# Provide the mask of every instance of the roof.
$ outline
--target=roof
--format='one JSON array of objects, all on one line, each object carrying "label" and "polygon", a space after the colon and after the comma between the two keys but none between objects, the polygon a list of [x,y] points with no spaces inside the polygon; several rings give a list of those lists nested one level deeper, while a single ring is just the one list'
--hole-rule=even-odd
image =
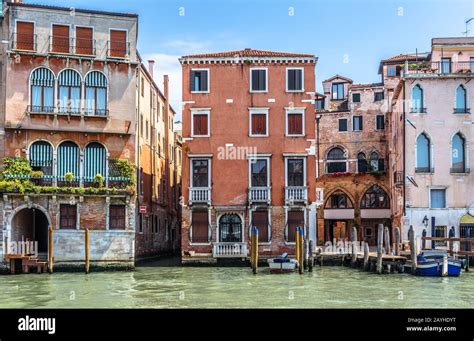
[{"label": "roof", "polygon": [[440,38],[432,38],[432,45],[470,45],[474,44],[474,37],[444,37]]},{"label": "roof", "polygon": [[323,81],[323,83],[330,82],[335,79],[340,78],[338,79],[342,79],[350,83],[353,83],[353,80],[349,78],[342,76],[338,74],[336,74],[336,75],[328,79]]},{"label": "roof", "polygon": [[281,52],[262,50],[258,50],[249,48],[245,48],[247,49],[230,51],[212,53],[208,53],[189,55],[181,57],[184,58],[224,58],[247,57],[300,57],[315,58],[315,55],[311,54]]},{"label": "roof", "polygon": [[352,84],[351,83],[350,88],[365,88],[382,87],[383,85],[383,83],[370,83],[362,84],[364,83],[360,83],[358,84]]},{"label": "roof", "polygon": [[[47,5],[36,4],[19,2],[8,2],[8,5],[11,6],[16,7],[33,8],[49,10],[54,10],[71,12],[71,7],[66,7]],[[123,17],[138,18],[138,14],[129,13],[113,12],[107,11],[91,10],[74,8],[74,11],[80,13],[96,14],[101,15],[118,16]]]},{"label": "roof", "polygon": [[418,53],[400,54],[381,60],[379,67],[379,74],[382,74],[383,66],[385,64],[398,64],[402,63],[406,61],[414,61],[418,60],[420,61],[429,60],[431,56],[430,53]]}]

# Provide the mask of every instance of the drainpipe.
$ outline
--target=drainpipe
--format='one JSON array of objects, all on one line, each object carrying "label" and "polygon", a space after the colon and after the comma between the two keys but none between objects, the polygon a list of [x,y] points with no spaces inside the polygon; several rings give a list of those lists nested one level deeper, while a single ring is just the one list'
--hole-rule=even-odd
[{"label": "drainpipe", "polygon": [[319,172],[320,154],[320,120],[322,116],[323,115],[317,114],[319,115],[316,115],[317,136],[317,142],[316,140],[317,145],[317,149],[316,151],[317,155],[316,166],[316,177],[318,180],[319,176]]},{"label": "drainpipe", "polygon": [[403,115],[402,113],[403,121],[403,172],[402,170],[404,182],[403,183],[403,216],[406,217],[406,95],[405,86],[405,82],[403,79]]}]

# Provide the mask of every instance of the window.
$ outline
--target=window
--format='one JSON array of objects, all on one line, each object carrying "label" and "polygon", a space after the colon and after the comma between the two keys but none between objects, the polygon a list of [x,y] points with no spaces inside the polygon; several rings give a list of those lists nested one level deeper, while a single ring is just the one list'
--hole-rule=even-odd
[{"label": "window", "polygon": [[425,133],[421,133],[417,139],[417,160],[416,173],[427,173],[431,172],[431,152],[430,147],[431,149],[430,141],[428,137]]},{"label": "window", "polygon": [[190,91],[193,92],[209,92],[209,69],[192,69],[190,75]]},{"label": "window", "polygon": [[210,122],[209,118],[210,116],[210,112],[208,111],[192,111],[192,136],[195,137],[209,137],[210,135]]},{"label": "window", "polygon": [[250,83],[250,91],[253,92],[267,92],[267,69],[250,69],[251,76]]},{"label": "window", "polygon": [[141,97],[144,97],[145,93],[145,80],[143,76],[141,78]]},{"label": "window", "polygon": [[80,27],[76,26],[76,54],[87,55],[95,55],[94,46],[93,32],[93,28],[89,27]]},{"label": "window", "polygon": [[251,109],[250,112],[250,136],[268,136],[267,126],[268,122],[267,120],[268,118],[268,110],[256,109]]},{"label": "window", "polygon": [[80,153],[79,148],[75,142],[67,141],[60,144],[58,148],[57,157],[57,174],[59,181],[63,182],[67,181],[64,178],[67,173],[71,173],[74,177],[74,181],[77,182],[80,175],[79,169],[80,161]]},{"label": "window", "polygon": [[368,164],[366,159],[366,155],[362,152],[360,152],[357,157],[358,172],[361,173],[366,173],[368,170]]},{"label": "window", "polygon": [[146,140],[149,140],[149,122],[150,121],[146,120],[145,125],[145,130]]},{"label": "window", "polygon": [[81,78],[80,74],[76,71],[71,69],[66,69],[59,74],[58,79],[58,100],[59,104],[58,111],[61,113],[68,113],[79,114],[81,107]]},{"label": "window", "polygon": [[304,91],[304,69],[302,68],[290,68],[292,69],[287,69],[287,91],[292,92],[300,92]]},{"label": "window", "polygon": [[[87,183],[92,184],[96,175],[99,174],[103,176],[104,178],[108,176],[106,167],[107,161],[107,153],[105,148],[101,143],[94,142],[87,145],[84,151],[84,181]],[[93,185],[98,185],[97,183]]]},{"label": "window", "polygon": [[251,176],[251,187],[269,187],[268,164],[268,159],[256,159],[250,160]]},{"label": "window", "polygon": [[45,175],[52,176],[53,154],[53,149],[51,145],[47,142],[43,141],[37,141],[30,146],[29,153],[29,157],[30,165],[34,171],[41,171]]},{"label": "window", "polygon": [[291,110],[292,111],[287,111],[286,134],[288,136],[304,136],[304,112],[300,112]]},{"label": "window", "polygon": [[365,193],[362,199],[361,204],[361,208],[365,209],[369,208],[382,209],[386,209],[390,208],[389,205],[389,201],[387,193],[383,189],[377,185],[374,185]]},{"label": "window", "polygon": [[434,209],[445,208],[446,208],[446,189],[430,189],[430,208]]},{"label": "window", "polygon": [[63,53],[71,53],[70,40],[70,27],[67,25],[62,25],[52,24],[52,52]]},{"label": "window", "polygon": [[109,55],[110,57],[121,58],[125,58],[128,54],[127,31],[123,30],[110,30],[110,34]]},{"label": "window", "polygon": [[253,211],[251,214],[251,223],[252,227],[257,227],[258,231],[259,241],[264,243],[269,241],[269,226],[268,211],[266,210],[256,210],[258,211]]},{"label": "window", "polygon": [[441,61],[441,73],[450,73],[451,71],[451,59],[449,58],[442,58]]},{"label": "window", "polygon": [[415,113],[421,113],[425,112],[425,109],[423,108],[424,104],[423,94],[423,90],[419,84],[418,84],[412,88],[412,112]]},{"label": "window", "polygon": [[374,100],[375,102],[380,101],[384,99],[384,92],[375,92],[374,95]]},{"label": "window", "polygon": [[338,122],[339,128],[339,132],[347,132],[348,130],[348,120],[346,119],[339,119]]},{"label": "window", "polygon": [[77,206],[75,205],[64,204],[60,204],[60,229],[76,229],[77,227]]},{"label": "window", "polygon": [[320,99],[317,99],[315,102],[316,111],[317,110],[323,110],[324,108],[324,98]]},{"label": "window", "polygon": [[332,99],[335,100],[343,100],[344,98],[344,83],[333,83],[332,86]]},{"label": "window", "polygon": [[401,66],[391,65],[387,67],[387,76],[390,77],[395,77],[400,75]]},{"label": "window", "polygon": [[124,230],[126,227],[125,217],[126,215],[126,209],[125,205],[110,205],[109,208],[109,229],[113,229]]},{"label": "window", "polygon": [[206,210],[204,211],[193,211],[192,214],[191,239],[192,243],[209,243],[209,220],[208,211]]},{"label": "window", "polygon": [[356,93],[352,94],[352,102],[355,103],[360,103],[361,101],[361,97],[360,93]]},{"label": "window", "polygon": [[455,113],[466,113],[468,112],[467,105],[467,92],[464,86],[462,85],[461,85],[457,88],[456,93],[456,102]]},{"label": "window", "polygon": [[37,68],[32,72],[30,77],[31,97],[31,105],[30,110],[33,112],[37,112],[52,113],[54,110],[54,84],[55,76],[49,69],[45,68]]},{"label": "window", "polygon": [[[434,237],[437,238],[446,238],[447,236],[447,226],[435,226],[434,231]],[[435,244],[437,246],[447,246],[447,241],[436,241]]]},{"label": "window", "polygon": [[16,43],[16,49],[21,50],[33,51],[36,50],[36,44],[35,27],[33,22],[29,22],[17,21],[16,24],[16,35],[15,39]]},{"label": "window", "polygon": [[385,116],[383,115],[376,115],[376,129],[379,130],[384,130],[385,128]]},{"label": "window", "polygon": [[325,207],[327,209],[340,209],[353,208],[352,202],[349,199],[345,193],[339,192],[335,192],[337,193],[332,194],[328,200]]},{"label": "window", "polygon": [[370,160],[370,168],[371,172],[379,172],[384,171],[384,158],[380,159],[378,153],[374,151],[374,152],[371,153]]},{"label": "window", "polygon": [[296,228],[299,227],[304,229],[305,227],[304,211],[298,210],[291,210],[287,212],[287,242],[295,242],[296,238]]},{"label": "window", "polygon": [[344,151],[340,148],[336,147],[331,149],[328,153],[327,158],[327,173],[343,173],[347,171],[347,158]]},{"label": "window", "polygon": [[471,73],[474,73],[474,59],[472,56],[470,59],[470,69]]},{"label": "window", "polygon": [[107,116],[108,111],[107,108],[107,100],[108,82],[106,76],[101,72],[97,71],[93,71],[88,73],[85,79],[85,115],[102,116]]},{"label": "window", "polygon": [[287,187],[300,187],[305,186],[305,159],[287,159]]},{"label": "window", "polygon": [[467,171],[466,166],[465,140],[459,132],[452,138],[452,168],[451,173],[464,173]]},{"label": "window", "polygon": [[363,129],[363,120],[362,116],[353,116],[353,131],[362,131]]},{"label": "window", "polygon": [[191,187],[200,188],[208,188],[209,186],[209,160],[192,160],[192,182]]}]

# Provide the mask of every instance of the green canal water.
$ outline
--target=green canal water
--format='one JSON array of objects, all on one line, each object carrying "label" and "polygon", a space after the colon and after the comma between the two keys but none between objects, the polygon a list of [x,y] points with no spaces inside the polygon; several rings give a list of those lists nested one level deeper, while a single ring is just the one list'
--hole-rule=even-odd
[{"label": "green canal water", "polygon": [[72,274],[61,273],[36,275],[0,276],[0,308],[470,308],[474,307],[474,273],[463,273],[460,278],[421,278],[403,274],[377,275],[343,267],[316,267],[313,273],[298,274],[271,275],[267,269],[262,269],[258,275],[254,276],[249,268],[184,267],[162,261],[145,265],[132,272],[93,273],[86,275],[78,273]]}]

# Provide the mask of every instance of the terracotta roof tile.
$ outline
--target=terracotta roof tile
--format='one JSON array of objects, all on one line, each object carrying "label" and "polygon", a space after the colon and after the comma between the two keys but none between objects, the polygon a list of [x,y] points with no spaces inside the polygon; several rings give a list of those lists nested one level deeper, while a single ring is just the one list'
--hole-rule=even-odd
[{"label": "terracotta roof tile", "polygon": [[181,58],[222,58],[245,57],[301,57],[314,58],[316,55],[309,54],[295,53],[281,52],[261,50],[257,50],[246,48],[247,49],[222,52],[212,53],[197,54],[184,56]]},{"label": "terracotta roof tile", "polygon": [[414,59],[422,60],[427,59],[427,54],[425,53],[421,53],[423,54],[418,54],[418,56],[415,54],[401,54],[390,57],[386,59],[382,60],[382,62],[395,62],[409,60],[416,60]]}]

